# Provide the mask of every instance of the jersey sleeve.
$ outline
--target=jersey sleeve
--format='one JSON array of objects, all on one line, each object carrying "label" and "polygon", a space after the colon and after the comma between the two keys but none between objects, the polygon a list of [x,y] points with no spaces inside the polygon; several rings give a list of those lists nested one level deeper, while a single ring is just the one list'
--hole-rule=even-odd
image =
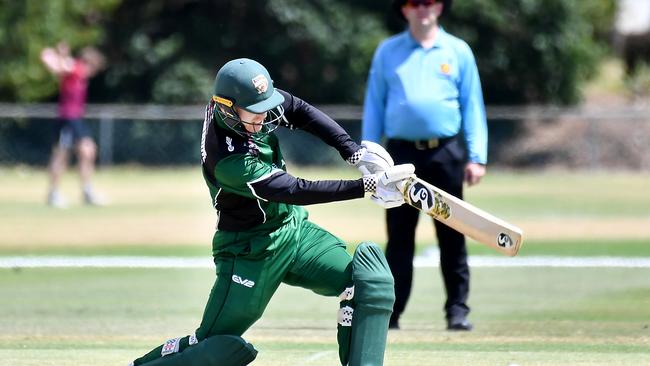
[{"label": "jersey sleeve", "polygon": [[312,181],[295,177],[283,171],[279,170],[262,177],[255,181],[248,183],[255,196],[266,201],[280,202],[298,205],[306,205],[346,200],[360,198],[364,196],[363,180],[361,178],[356,180],[324,180]]},{"label": "jersey sleeve", "polygon": [[483,164],[487,164],[487,147],[488,139],[487,122],[480,79],[476,62],[472,52],[469,46],[463,42],[459,48],[460,59],[462,68],[459,87],[459,99],[462,118],[462,127],[466,141],[469,157],[469,161]]},{"label": "jersey sleeve", "polygon": [[284,96],[285,101],[282,105],[285,115],[285,126],[291,128],[298,128],[318,137],[327,144],[335,148],[344,160],[346,160],[361,148],[354,142],[347,132],[335,121],[320,110],[301,99],[292,95],[284,90],[276,89]]},{"label": "jersey sleeve", "polygon": [[254,157],[246,155],[239,155],[229,157],[220,161],[215,170],[217,180],[225,191],[246,197],[266,201],[300,205],[306,205],[346,200],[364,197],[363,180],[324,180],[312,181],[294,177],[283,170],[264,163]]}]

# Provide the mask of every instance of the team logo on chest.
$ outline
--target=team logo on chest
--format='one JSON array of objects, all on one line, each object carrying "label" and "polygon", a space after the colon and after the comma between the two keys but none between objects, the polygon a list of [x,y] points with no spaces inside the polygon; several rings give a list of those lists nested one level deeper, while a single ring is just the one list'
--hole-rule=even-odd
[{"label": "team logo on chest", "polygon": [[232,138],[228,136],[227,136],[225,140],[227,145],[227,149],[229,152],[233,152],[235,148],[234,147],[232,143],[233,143]]},{"label": "team logo on chest", "polygon": [[448,75],[452,74],[451,73],[451,65],[448,63],[442,63],[440,66],[440,70],[443,74]]}]

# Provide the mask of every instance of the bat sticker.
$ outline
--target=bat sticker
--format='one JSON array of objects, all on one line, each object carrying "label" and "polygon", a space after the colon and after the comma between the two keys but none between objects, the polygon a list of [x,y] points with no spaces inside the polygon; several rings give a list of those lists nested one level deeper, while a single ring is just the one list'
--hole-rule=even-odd
[{"label": "bat sticker", "polygon": [[497,243],[500,247],[504,248],[508,248],[512,247],[513,243],[511,238],[505,233],[500,233],[497,239]]},{"label": "bat sticker", "polygon": [[432,191],[422,184],[417,182],[410,186],[408,192],[408,197],[411,203],[418,208],[430,214],[436,215],[443,219],[448,219],[451,215],[451,209],[440,194]]},{"label": "bat sticker", "polygon": [[464,235],[469,237],[508,256],[515,256],[521,247],[523,238],[523,231],[518,227],[490,214],[455,196],[415,176],[411,176],[398,186],[406,203],[419,210],[423,211],[429,216]]}]

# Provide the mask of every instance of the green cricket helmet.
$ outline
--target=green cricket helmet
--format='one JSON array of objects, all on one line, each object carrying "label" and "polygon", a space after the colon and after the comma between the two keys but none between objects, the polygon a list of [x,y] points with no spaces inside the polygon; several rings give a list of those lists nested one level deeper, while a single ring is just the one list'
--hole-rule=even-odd
[{"label": "green cricket helmet", "polygon": [[252,113],[259,114],[267,113],[267,117],[262,124],[263,128],[260,132],[269,133],[278,127],[279,123],[284,117],[284,111],[281,105],[284,101],[284,97],[274,88],[272,79],[264,66],[253,60],[245,58],[240,58],[228,62],[221,67],[217,73],[214,85],[213,100],[219,108],[214,108],[228,127],[240,134],[252,134],[242,125],[250,122],[241,120],[234,107],[238,107]]}]

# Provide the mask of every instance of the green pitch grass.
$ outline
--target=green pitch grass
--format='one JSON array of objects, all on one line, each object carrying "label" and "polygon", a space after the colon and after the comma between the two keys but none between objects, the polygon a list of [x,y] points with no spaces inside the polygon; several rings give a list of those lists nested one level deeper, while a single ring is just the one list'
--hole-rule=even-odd
[{"label": "green pitch grass", "polygon": [[[578,365],[648,365],[650,359],[650,269],[550,269],[528,268],[495,269],[479,268],[473,270],[473,289],[470,301],[476,329],[469,333],[452,333],[445,331],[441,308],[443,300],[438,271],[430,268],[417,270],[413,298],[402,321],[402,330],[390,331],[386,365]],[[197,325],[213,279],[212,270],[96,269],[0,269],[0,366],[21,366],[124,365],[166,339],[191,333]],[[337,365],[335,329],[337,300],[318,296],[302,289],[283,286],[275,296],[263,318],[244,337],[260,351],[256,365]]]},{"label": "green pitch grass", "polygon": [[[71,173],[64,177],[62,187],[71,207],[63,211],[44,206],[47,184],[43,170],[0,167],[0,255],[17,254],[109,254],[208,255],[216,217],[199,168],[159,169],[155,170],[134,167],[99,170],[96,179],[97,188],[112,202],[109,206],[101,208],[83,206],[80,202],[80,190],[77,176]],[[561,172],[526,174],[514,172],[490,171],[482,183],[466,190],[466,199],[480,208],[520,226],[525,231],[525,243],[519,255],[579,255],[650,256],[650,188],[650,174],[613,173],[571,173]],[[385,244],[384,214],[382,210],[365,198],[351,201],[309,206],[312,221],[328,229],[352,245],[367,240]],[[293,174],[312,179],[357,178],[356,169],[345,168],[332,170],[299,170]],[[422,214],[417,236],[420,248],[435,245],[435,237],[429,218]],[[489,249],[471,242],[470,251],[476,254],[495,254]]]},{"label": "green pitch grass", "polygon": [[[417,269],[414,292],[401,324],[404,329],[390,333],[385,365],[650,365],[650,268],[476,268],[472,269],[471,318],[477,328],[471,333],[446,333],[442,316],[443,291],[437,268]],[[0,366],[67,365],[124,365],[168,338],[189,334],[196,328],[213,279],[213,270],[203,269],[0,269]],[[62,185],[72,205],[65,211],[45,207],[46,175],[40,170],[0,167],[0,255],[149,255],[209,257],[209,248],[215,217],[198,168],[152,170],[132,167],[98,171],[96,185],[111,201],[111,206],[97,208],[81,206],[77,177],[67,174]],[[527,237],[520,255],[650,257],[650,174],[556,173],[535,174],[491,171],[482,184],[467,190],[467,201],[522,227]],[[325,299],[304,290],[285,286],[279,290],[261,321],[244,336],[260,350],[256,365],[335,365],[337,361],[335,335],[336,299]],[[312,219],[352,244],[365,240],[385,242],[382,211],[365,199],[310,207]],[[354,169],[340,170],[301,170],[299,175],[309,178],[356,177]],[[424,217],[417,233],[420,251],[436,244],[431,226]],[[472,242],[469,249],[473,254],[498,255],[489,249]]]}]

